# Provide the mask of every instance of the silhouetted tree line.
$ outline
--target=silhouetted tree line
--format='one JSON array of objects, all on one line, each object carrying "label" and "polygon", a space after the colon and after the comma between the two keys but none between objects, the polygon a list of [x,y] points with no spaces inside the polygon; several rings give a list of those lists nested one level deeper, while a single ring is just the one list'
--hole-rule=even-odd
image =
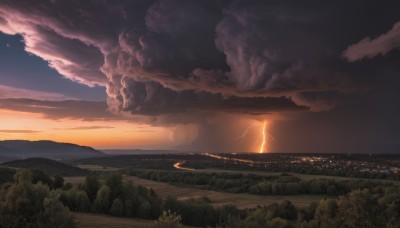
[{"label": "silhouetted tree line", "polygon": [[305,208],[297,208],[288,201],[284,201],[279,204],[275,203],[264,207],[259,207],[247,212],[246,218],[233,217],[226,223],[226,227],[236,228],[243,227],[260,227],[289,228],[293,227],[308,228],[317,228],[348,227],[373,228],[384,227],[391,228],[400,227],[400,195],[398,187],[384,187],[380,186],[372,189],[360,189],[354,190],[346,195],[341,196],[337,199],[323,199],[318,203],[314,203]]},{"label": "silhouetted tree line", "polygon": [[120,174],[116,173],[112,173],[102,182],[94,175],[88,175],[82,184],[65,186],[55,191],[58,193],[60,201],[64,203],[71,210],[76,211],[109,214],[116,216],[135,217],[150,219],[154,219],[159,217],[162,211],[163,207],[162,201],[152,189],[148,189],[142,186],[137,186],[130,182],[123,182]]},{"label": "silhouetted tree line", "polygon": [[58,195],[53,188],[57,180],[51,180],[51,178],[47,176],[43,179],[48,181],[45,185],[40,179],[37,183],[33,183],[39,179],[44,177],[42,176],[37,176],[29,170],[23,170],[21,169],[16,172],[13,183],[3,184],[0,189],[0,227],[11,228],[23,228],[27,227],[32,228],[51,228],[55,227],[64,228],[75,227],[75,224],[72,215],[69,211],[58,199]]},{"label": "silhouetted tree line", "polygon": [[146,219],[154,219],[159,218],[163,211],[170,210],[179,213],[182,217],[183,224],[198,226],[215,226],[228,220],[228,216],[233,215],[238,216],[240,211],[236,207],[230,206],[224,206],[220,208],[216,208],[212,207],[209,200],[205,198],[198,200],[179,201],[174,198],[168,198],[164,203],[152,189],[148,189],[140,185],[134,185],[131,181],[123,182],[121,174],[113,173],[106,177],[104,181],[99,181],[96,175],[90,175],[86,177],[84,183],[72,186],[67,184],[62,188],[56,190],[59,196],[60,201],[64,203],[70,210],[75,211],[98,213],[109,214],[114,216],[135,217]]},{"label": "silhouetted tree line", "polygon": [[324,179],[302,180],[298,177],[285,173],[281,173],[281,175],[262,175],[252,174],[230,173],[207,173],[172,171],[153,171],[131,170],[129,174],[147,179],[174,184],[227,192],[236,193],[246,193],[264,195],[287,195],[310,194],[325,194],[329,196],[336,196],[346,194],[354,189],[374,187],[380,185],[384,185],[391,186],[391,183],[383,183],[375,181],[357,180],[349,180],[337,181],[333,179]]},{"label": "silhouetted tree line", "polygon": [[[28,186],[41,186],[51,192],[54,200],[67,211],[69,210],[74,211],[106,214],[123,217],[134,217],[146,219],[155,219],[159,218],[163,211],[173,210],[182,215],[182,220],[185,224],[197,226],[216,226],[221,223],[227,221],[229,216],[233,215],[238,216],[240,212],[235,206],[225,206],[218,208],[212,207],[209,200],[205,198],[197,200],[179,201],[174,198],[168,198],[164,203],[152,189],[148,189],[140,185],[135,185],[131,182],[124,182],[120,173],[111,173],[102,181],[94,174],[87,176],[83,183],[73,185],[69,183],[64,184],[63,178],[59,176],[52,178],[42,171],[38,170],[29,171],[25,171],[29,173],[30,177],[26,184]],[[36,219],[30,219],[29,224],[40,224],[32,227],[63,227],[52,224],[52,226],[45,226]],[[42,198],[37,198],[33,195],[28,195],[29,200],[42,201]],[[14,214],[19,222],[22,216],[17,215],[18,211],[17,209]],[[6,227],[30,227],[30,225],[24,226],[20,224],[16,226],[3,226]],[[27,214],[26,217],[35,217],[34,210],[31,214]],[[74,227],[73,220],[73,221],[64,227]],[[19,181],[17,180],[13,185]]]},{"label": "silhouetted tree line", "polygon": [[281,172],[288,172],[304,174],[311,175],[322,175],[329,176],[348,177],[357,178],[376,179],[380,179],[395,180],[400,181],[400,173],[384,172],[375,172],[361,171],[357,168],[352,166],[344,166],[340,168],[335,169],[322,167],[315,164],[295,164],[288,162],[281,162],[271,163],[266,166],[262,165],[253,164],[239,163],[233,161],[229,161],[216,159],[213,160],[209,159],[204,159],[202,160],[189,160],[185,163],[185,167],[197,169],[210,169],[214,168],[235,170],[254,171]]},{"label": "silhouetted tree line", "polygon": [[[250,209],[240,210],[231,205],[220,207],[213,207],[208,198],[191,199],[186,201],[180,201],[173,197],[169,197],[163,202],[153,190],[128,182],[123,182],[121,174],[115,173],[111,174],[101,181],[94,175],[87,176],[84,182],[76,185],[64,184],[62,177],[51,178],[40,172],[34,173],[28,170],[18,170],[15,176],[14,182],[2,185],[0,189],[0,227],[75,227],[74,220],[69,210],[87,212],[108,214],[116,216],[137,217],[151,219],[161,218],[174,222],[176,218],[184,224],[203,227],[207,226],[232,227],[310,227],[400,227],[400,194],[398,186],[375,185],[370,181],[371,185],[353,190],[346,194],[335,198],[327,198],[300,209],[288,201]],[[279,184],[302,182],[291,176],[283,173],[283,175],[267,177]],[[236,178],[241,177],[236,174],[226,174]],[[254,175],[254,179],[260,178]]]}]

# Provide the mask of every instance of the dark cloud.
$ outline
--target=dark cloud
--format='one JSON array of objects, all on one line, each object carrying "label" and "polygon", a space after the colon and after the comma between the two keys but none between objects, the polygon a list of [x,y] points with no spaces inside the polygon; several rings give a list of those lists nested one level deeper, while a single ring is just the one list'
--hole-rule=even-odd
[{"label": "dark cloud", "polygon": [[[316,112],[335,110],[344,107],[356,115],[362,115],[367,109],[347,105],[350,99],[366,102],[359,95],[372,94],[380,96],[391,92],[394,88],[388,85],[399,85],[399,79],[393,76],[400,71],[395,66],[400,58],[396,52],[383,61],[376,58],[367,63],[357,60],[387,53],[399,47],[398,37],[399,3],[394,1],[383,4],[375,1],[335,1],[328,4],[315,1],[219,1],[183,0],[104,1],[43,1],[39,2],[6,0],[0,2],[0,31],[9,34],[22,34],[26,46],[26,50],[48,61],[50,65],[67,78],[89,85],[103,85],[107,86],[108,108],[114,112],[131,113],[139,121],[153,124],[200,123],[198,130],[199,137],[216,131],[209,123],[210,116],[220,112],[259,116],[310,110]],[[113,114],[106,112],[106,104],[75,101],[48,102],[43,101],[2,99],[0,105],[16,110],[31,110],[55,118],[77,118],[100,119],[115,118]],[[391,96],[383,96],[388,103]],[[81,108],[80,114],[73,108]]]},{"label": "dark cloud", "polygon": [[[305,105],[312,110],[325,110],[335,105],[330,99],[329,104],[323,104],[322,96],[315,104],[312,100],[300,101],[299,97],[307,98],[300,93],[315,92],[340,91],[343,86],[350,88],[355,84],[344,73],[333,69],[337,66],[331,62],[340,60],[339,50],[335,50],[337,44],[328,37],[338,31],[334,26],[329,33],[324,34],[324,23],[329,25],[333,13],[323,12],[332,9],[314,3],[307,7],[296,4],[237,1],[161,1],[138,1],[134,3],[126,1],[120,1],[116,3],[72,1],[68,4],[56,1],[44,1],[38,4],[22,1],[3,1],[0,13],[1,20],[0,27],[1,31],[11,34],[19,33],[23,35],[26,45],[26,50],[47,60],[51,66],[70,79],[90,85],[107,83],[107,92],[112,110],[128,110],[138,114],[162,114],[163,110],[167,113],[179,106],[175,112],[206,108],[207,103],[211,104],[210,110],[218,109],[234,111],[234,99],[247,108],[256,103],[247,98],[257,97],[261,100],[282,100],[281,106],[288,104],[288,110],[294,104],[280,97],[290,99],[300,107]],[[160,98],[168,108],[155,108],[151,101],[159,100],[155,96],[165,96]],[[125,85],[130,77],[138,86]],[[153,93],[149,97],[149,90],[161,90]],[[273,112],[274,106],[264,108]],[[237,111],[242,112],[242,108],[237,104]],[[333,7],[338,9],[342,5],[338,4]]]},{"label": "dark cloud", "polygon": [[190,112],[203,110],[212,111],[238,112],[243,113],[265,114],[270,112],[277,111],[305,110],[305,108],[298,106],[291,101],[283,97],[279,98],[249,97],[241,97],[229,96],[225,97],[220,94],[212,94],[204,92],[195,92],[191,90],[186,90],[178,93],[170,89],[166,88],[155,82],[144,82],[136,81],[128,77],[124,77],[122,85],[124,86],[120,89],[122,107],[118,108],[124,111],[131,111],[132,113],[153,114],[159,115],[161,114]]}]

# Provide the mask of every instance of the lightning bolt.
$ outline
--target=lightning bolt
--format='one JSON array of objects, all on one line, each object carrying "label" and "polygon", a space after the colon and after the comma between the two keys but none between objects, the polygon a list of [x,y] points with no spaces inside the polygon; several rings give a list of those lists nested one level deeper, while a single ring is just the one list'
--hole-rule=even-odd
[{"label": "lightning bolt", "polygon": [[259,150],[259,153],[261,153],[265,152],[267,144],[267,136],[266,132],[267,126],[267,121],[265,121],[263,122],[262,133],[262,143]]},{"label": "lightning bolt", "polygon": [[239,140],[240,139],[241,141],[244,140],[244,139],[247,135],[248,131],[252,128],[256,126],[256,125],[254,122],[251,126],[247,127],[243,133],[239,136],[236,138],[235,139],[235,140]]}]

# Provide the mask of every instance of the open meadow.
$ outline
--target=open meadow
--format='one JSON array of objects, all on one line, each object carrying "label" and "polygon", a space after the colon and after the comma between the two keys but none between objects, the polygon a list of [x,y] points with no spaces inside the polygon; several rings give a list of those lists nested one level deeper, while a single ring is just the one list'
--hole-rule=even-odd
[{"label": "open meadow", "polygon": [[[290,195],[286,196],[268,195],[270,196],[255,195],[243,193],[230,193],[207,190],[185,187],[176,186],[161,182],[144,179],[132,176],[123,176],[124,181],[132,181],[134,184],[141,185],[147,188],[152,188],[161,198],[165,199],[169,196],[173,196],[180,200],[186,200],[192,198],[197,198],[206,197],[210,199],[213,206],[220,206],[228,204],[232,204],[241,209],[248,208],[253,208],[259,205],[261,206],[275,203],[279,203],[284,200],[288,200],[298,207],[304,207],[313,202],[319,202],[326,195]],[[65,182],[76,184],[84,181],[84,177],[65,177]]]},{"label": "open meadow", "polygon": [[106,215],[87,213],[74,212],[73,214],[77,223],[77,228],[135,228],[133,227],[141,228],[154,227],[155,221],[149,220],[126,218],[117,217]]}]

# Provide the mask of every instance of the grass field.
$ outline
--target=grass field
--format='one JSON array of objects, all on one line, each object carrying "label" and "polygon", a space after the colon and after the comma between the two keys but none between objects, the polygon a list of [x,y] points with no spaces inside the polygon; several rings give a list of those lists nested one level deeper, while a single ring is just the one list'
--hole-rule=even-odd
[{"label": "grass field", "polygon": [[[297,206],[301,207],[306,206],[313,202],[319,202],[326,195],[298,195],[280,196],[274,195],[266,196],[241,193],[228,193],[184,187],[180,187],[161,182],[153,181],[131,176],[124,176],[124,181],[131,181],[135,184],[141,185],[154,190],[163,200],[169,196],[174,196],[181,200],[185,200],[191,198],[199,198],[205,196],[209,198],[214,206],[219,206],[228,204],[232,204],[242,209],[247,208],[252,208],[258,205],[268,205],[272,203],[278,203],[284,200],[288,200]],[[80,183],[84,181],[84,177],[65,177],[65,181],[69,183]]]},{"label": "grass field", "polygon": [[73,214],[77,223],[78,223],[78,228],[129,228],[136,227],[141,228],[154,227],[154,221],[148,220],[135,219],[127,218],[123,218],[97,214],[81,213],[74,212]]},{"label": "grass field", "polygon": [[[155,221],[151,220],[147,220],[130,218],[124,218],[105,215],[99,214],[84,213],[74,212],[73,214],[77,223],[77,228],[151,228],[155,227]],[[181,226],[184,228],[191,228],[191,226]]]},{"label": "grass field", "polygon": [[[337,181],[354,180],[356,179],[376,182],[377,181],[387,183],[392,183],[400,186],[400,181],[389,180],[373,179],[362,178],[342,177],[336,176],[316,175],[304,174],[287,172],[288,174],[299,177],[301,179],[306,181],[316,179],[326,179],[330,180],[332,179]],[[190,172],[202,172],[209,173],[213,172],[218,173],[237,173],[246,174],[265,175],[272,176],[274,175],[279,176],[282,172],[257,171],[230,170],[217,169],[195,169]],[[117,171],[122,168],[110,167],[105,167],[97,165],[78,165],[79,169],[80,168],[96,171]],[[159,171],[161,170],[154,169],[154,171]],[[153,170],[151,169],[142,169],[144,170]]]},{"label": "grass field", "polygon": [[121,169],[122,168],[117,168],[104,166],[96,165],[91,165],[86,164],[82,165],[80,165],[76,166],[82,169],[85,169],[95,171],[117,171]]},{"label": "grass field", "polygon": [[[340,181],[351,180],[362,180],[376,182],[392,183],[396,185],[400,185],[400,181],[391,180],[377,179],[358,178],[346,177],[334,176],[318,175],[302,174],[298,173],[286,172],[289,174],[298,177],[302,180],[309,181],[307,180],[320,179],[324,179]],[[282,172],[257,171],[248,171],[234,170],[212,169],[196,169],[198,170],[194,170],[194,172],[203,172],[208,173],[212,172],[219,173],[232,173],[251,174],[271,176],[277,175],[275,176],[280,176]]]},{"label": "grass field", "polygon": [[196,198],[206,196],[211,200],[213,205],[218,206],[228,204],[232,204],[240,208],[252,208],[258,205],[267,205],[275,202],[279,203],[283,200],[288,200],[297,206],[307,206],[313,202],[319,202],[325,195],[302,195],[280,196],[272,195],[268,196],[256,195],[242,193],[238,194],[234,193],[229,193],[206,190],[191,188],[174,186],[169,184],[160,182],[143,179],[131,176],[124,176],[124,180],[132,180],[134,184],[139,184],[152,189],[164,199],[169,196],[174,196],[181,200],[192,198]]},{"label": "grass field", "polygon": [[[268,205],[272,203],[278,203],[284,200],[288,200],[297,206],[301,207],[306,206],[313,202],[319,202],[326,195],[290,195],[286,196],[272,195],[267,196],[248,194],[243,193],[239,194],[213,191],[187,187],[174,186],[167,183],[159,182],[140,178],[132,176],[124,176],[125,181],[130,180],[137,184],[142,185],[148,188],[151,188],[164,199],[169,196],[174,196],[181,200],[192,198],[197,198],[205,196],[209,198],[214,206],[218,206],[228,204],[232,204],[240,208],[252,208],[258,205]],[[202,172],[231,173],[235,173],[265,175],[281,175],[281,173],[273,172],[251,171],[241,171],[212,169],[205,169],[203,170],[197,170],[193,172]],[[340,177],[317,175],[311,175],[294,173],[290,173],[291,175],[299,177],[303,180],[322,179],[334,179],[337,181],[352,180],[359,179],[361,178]],[[83,177],[65,177],[66,182],[75,183],[79,183],[83,181]],[[399,181],[362,179],[365,180],[373,181],[392,182],[396,184],[400,184]],[[88,166],[84,168],[95,170],[101,168],[97,166]],[[114,168],[107,167],[110,171]]]}]

